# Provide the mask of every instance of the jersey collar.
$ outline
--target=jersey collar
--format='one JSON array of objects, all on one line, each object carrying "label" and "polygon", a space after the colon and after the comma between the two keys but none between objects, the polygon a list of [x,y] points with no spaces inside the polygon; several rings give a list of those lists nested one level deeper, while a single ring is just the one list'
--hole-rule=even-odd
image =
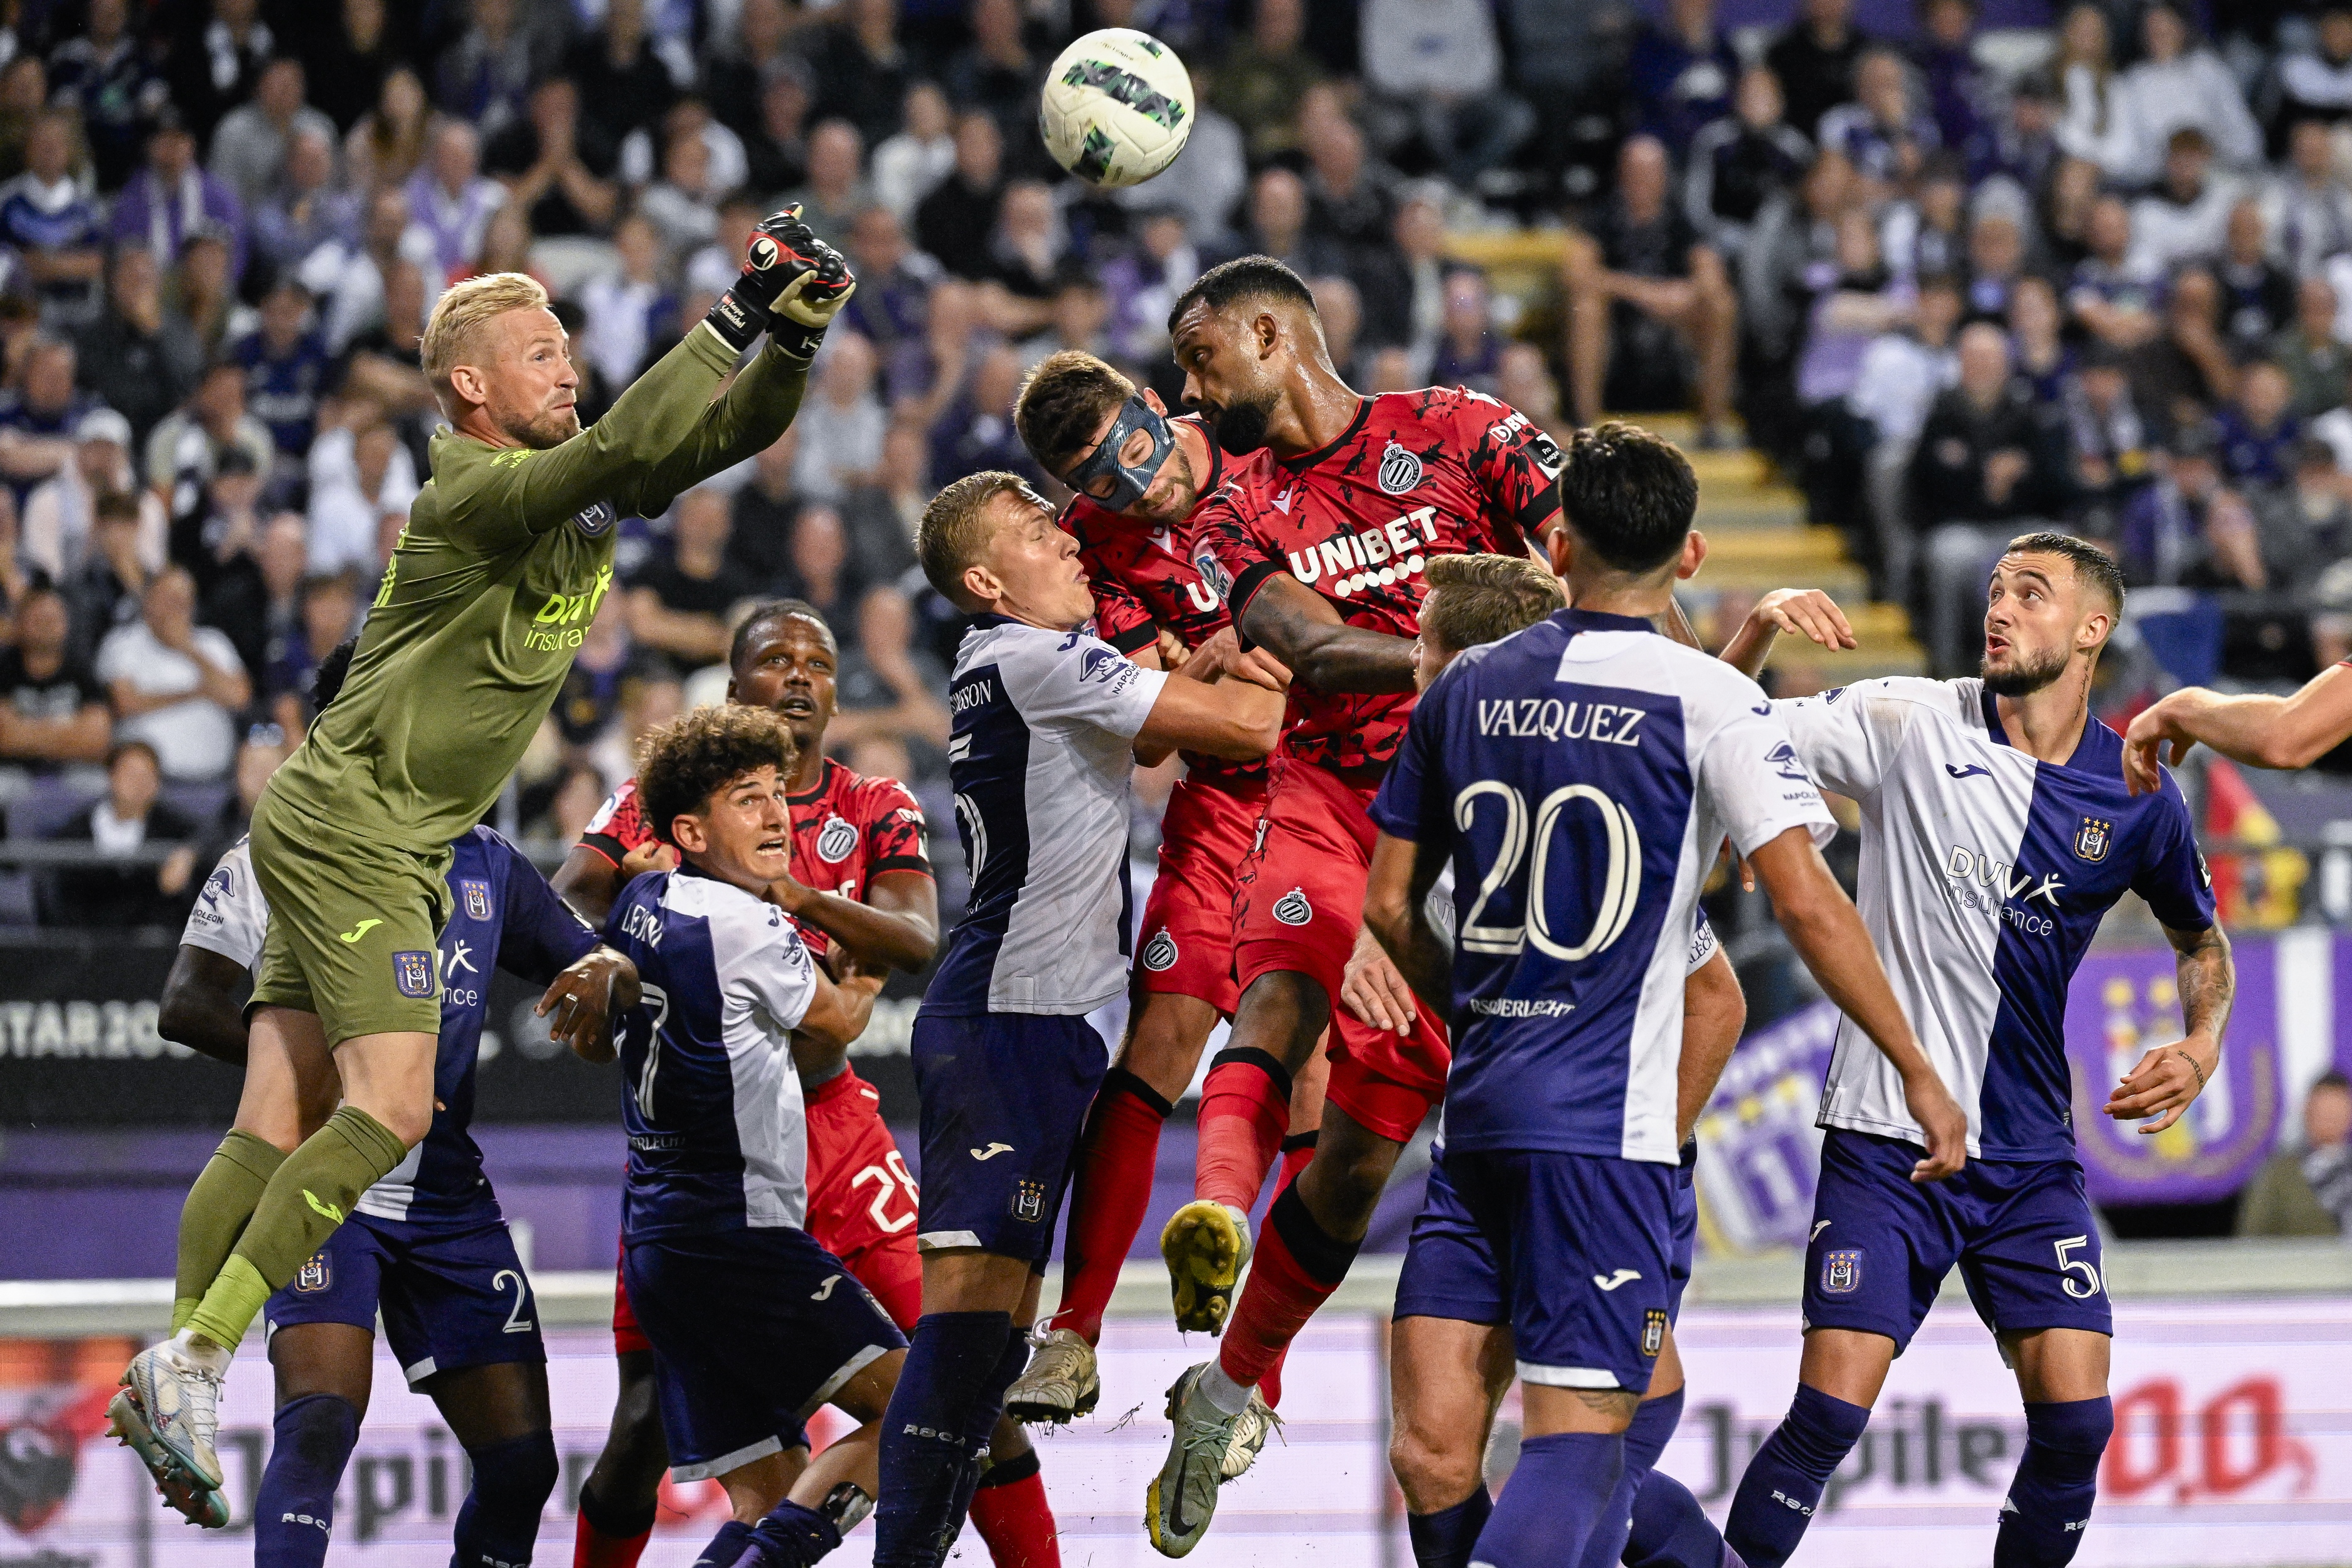
[{"label": "jersey collar", "polygon": [[1656,627],[1646,618],[1600,612],[1581,611],[1570,608],[1555,612],[1549,619],[1573,635],[1584,632],[1625,632],[1656,633]]},{"label": "jersey collar", "polygon": [[[2086,708],[2084,724],[2074,747],[2063,761],[2044,763],[2039,758],[2032,758],[2037,765],[2071,768],[2078,761],[2095,767],[2101,760],[2095,753],[2094,737],[2104,726]],[[1979,685],[1979,699],[1982,716],[1990,737],[1995,744],[2014,748],[2000,717],[1995,695],[1987,685]],[[2119,744],[2116,751],[2120,758]]]},{"label": "jersey collar", "polygon": [[817,802],[828,794],[834,782],[834,775],[838,765],[829,757],[824,760],[817,783],[805,793],[787,795],[787,806],[795,809]]},{"label": "jersey collar", "polygon": [[1370,397],[1360,397],[1358,409],[1352,420],[1340,435],[1321,448],[1296,457],[1276,459],[1279,465],[1295,474],[1301,473],[1318,465],[1355,436],[1367,423],[1372,401]]}]

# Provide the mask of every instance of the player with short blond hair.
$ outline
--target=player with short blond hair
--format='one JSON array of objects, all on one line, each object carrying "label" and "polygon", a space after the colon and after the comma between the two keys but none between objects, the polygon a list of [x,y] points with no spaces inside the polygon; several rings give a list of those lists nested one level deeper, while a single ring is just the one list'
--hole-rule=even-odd
[{"label": "player with short blond hair", "polygon": [[[237,1127],[193,1186],[182,1214],[173,1338],[134,1358],[110,1414],[152,1471],[207,1517],[224,1476],[214,1446],[220,1381],[251,1319],[429,1128],[440,991],[433,952],[448,912],[448,845],[488,810],[549,709],[613,576],[617,518],[661,513],[684,489],[772,444],[793,417],[823,330],[855,287],[845,264],[787,208],[753,230],[742,273],[704,321],[633,385],[593,428],[582,430],[567,337],[535,282],[509,274],[470,280],[444,294],[425,331],[425,355],[447,427],[432,442],[431,468],[376,592],[344,690],[268,785],[251,820],[253,873],[273,912],[255,987],[246,1095]],[[340,1078],[343,1102],[323,1127],[304,1136],[298,1085],[331,1073]],[[720,396],[720,385],[763,332],[769,340]]]}]

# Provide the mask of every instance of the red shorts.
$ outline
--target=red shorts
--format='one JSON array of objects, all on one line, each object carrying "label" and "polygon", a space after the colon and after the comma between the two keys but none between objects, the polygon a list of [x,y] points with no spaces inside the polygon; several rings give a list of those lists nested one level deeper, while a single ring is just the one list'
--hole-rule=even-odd
[{"label": "red shorts", "polygon": [[1233,786],[1198,782],[1188,778],[1175,784],[1164,813],[1157,876],[1146,903],[1137,941],[1139,984],[1145,992],[1194,997],[1208,1002],[1227,1019],[1233,1015],[1237,997],[1233,960],[1237,872],[1252,850],[1265,795],[1263,780],[1253,779]]},{"label": "red shorts", "polygon": [[[806,1103],[808,1232],[868,1289],[900,1329],[911,1332],[920,1310],[920,1266],[916,1246],[917,1186],[878,1112],[878,1093],[849,1067],[815,1091]],[[651,1348],[637,1325],[623,1282],[616,1278],[614,1329],[616,1354]]]},{"label": "red shorts", "polygon": [[1344,970],[1360,930],[1370,852],[1377,834],[1367,810],[1377,786],[1353,786],[1325,769],[1280,757],[1267,799],[1264,836],[1236,879],[1234,971],[1242,991],[1261,975],[1283,970],[1305,974],[1326,990],[1331,1010],[1328,1099],[1361,1124],[1391,1141],[1409,1142],[1429,1110],[1443,1100],[1450,1054],[1444,1021],[1423,1006],[1407,1036],[1373,1029],[1358,1021],[1339,998]]}]

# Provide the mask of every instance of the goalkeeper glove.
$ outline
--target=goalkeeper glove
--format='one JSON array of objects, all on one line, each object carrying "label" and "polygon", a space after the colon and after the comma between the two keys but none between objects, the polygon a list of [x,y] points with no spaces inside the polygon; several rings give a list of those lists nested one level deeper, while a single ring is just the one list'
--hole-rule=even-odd
[{"label": "goalkeeper glove", "polygon": [[714,305],[705,320],[739,353],[748,350],[762,330],[787,354],[803,360],[813,357],[827,325],[853,291],[856,283],[840,254],[816,237],[801,219],[797,204],[770,216],[754,228],[748,243],[745,267],[733,286]]}]

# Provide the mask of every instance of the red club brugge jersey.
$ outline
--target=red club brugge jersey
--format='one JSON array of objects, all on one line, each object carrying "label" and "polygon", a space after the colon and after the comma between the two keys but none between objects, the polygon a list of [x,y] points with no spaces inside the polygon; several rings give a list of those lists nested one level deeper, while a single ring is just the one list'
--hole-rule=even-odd
[{"label": "red club brugge jersey", "polygon": [[[1558,510],[1559,448],[1519,413],[1483,393],[1454,386],[1364,399],[1348,430],[1333,444],[1294,459],[1276,459],[1235,472],[1190,518],[1196,566],[1225,599],[1237,624],[1267,577],[1286,572],[1327,599],[1349,624],[1404,638],[1417,635],[1427,558],[1452,553],[1521,554]],[[1292,756],[1341,773],[1383,764],[1397,751],[1413,700],[1412,694],[1324,694],[1294,687],[1285,745]]]},{"label": "red club brugge jersey", "polygon": [[[1078,496],[1064,509],[1059,524],[1080,543],[1080,558],[1096,600],[1095,634],[1130,656],[1154,643],[1158,628],[1167,630],[1192,649],[1231,623],[1223,600],[1192,562],[1190,518],[1184,530],[1155,530]],[[1192,517],[1223,484],[1270,461],[1262,454],[1235,461],[1224,455],[1209,436],[1210,472],[1199,478],[1199,497]],[[1244,763],[1188,752],[1183,754],[1189,774],[1206,782],[1254,780],[1264,775],[1264,761]],[[1197,415],[1181,420],[1200,426]]]},{"label": "red club brugge jersey", "polygon": [[[924,819],[919,805],[904,785],[895,779],[865,777],[828,758],[817,789],[788,797],[793,821],[792,876],[803,885],[862,903],[874,877],[896,870],[934,874],[924,852]],[[644,818],[634,779],[624,783],[601,807],[579,841],[618,866],[626,854],[656,838]],[[821,956],[830,945],[824,932],[804,924],[802,931],[812,952]]]}]

